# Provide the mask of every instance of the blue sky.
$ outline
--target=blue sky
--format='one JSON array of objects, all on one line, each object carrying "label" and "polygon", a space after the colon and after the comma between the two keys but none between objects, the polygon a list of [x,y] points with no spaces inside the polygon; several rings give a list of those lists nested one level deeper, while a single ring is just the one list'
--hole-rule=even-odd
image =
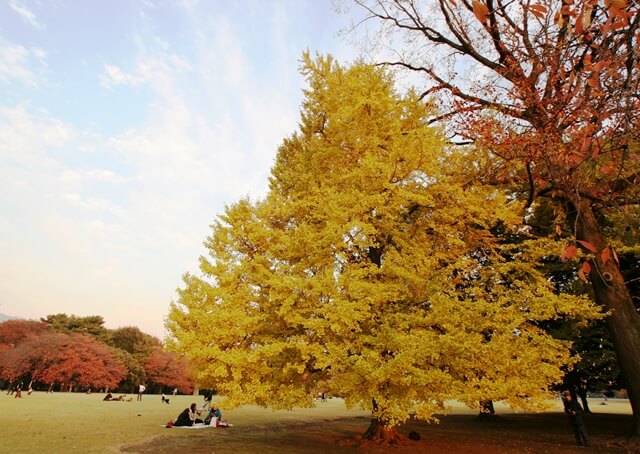
[{"label": "blue sky", "polygon": [[162,338],[164,318],[186,271],[197,271],[198,257],[206,252],[202,244],[216,215],[243,196],[261,197],[265,192],[269,173],[279,143],[296,129],[304,82],[298,71],[300,54],[306,49],[332,54],[345,63],[355,58],[357,48],[338,34],[352,21],[349,15],[337,15],[330,0],[241,0],[235,1],[157,0],[0,0],[0,285],[0,312],[16,317],[37,318],[56,313],[104,316],[108,328],[133,325]]}]

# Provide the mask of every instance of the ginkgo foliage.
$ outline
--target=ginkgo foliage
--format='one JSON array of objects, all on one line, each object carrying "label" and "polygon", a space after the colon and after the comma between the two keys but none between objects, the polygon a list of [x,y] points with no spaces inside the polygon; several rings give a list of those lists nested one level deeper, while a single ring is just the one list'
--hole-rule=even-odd
[{"label": "ginkgo foliage", "polygon": [[319,390],[344,397],[348,405],[371,409],[373,416],[368,436],[389,436],[395,426],[412,414],[427,420],[445,409],[445,400],[455,398],[476,406],[479,399],[504,399],[517,408],[537,408],[549,395],[549,386],[562,376],[561,367],[572,362],[567,343],[551,338],[536,323],[563,317],[596,317],[598,311],[584,298],[557,294],[536,265],[545,248],[537,244],[504,245],[491,231],[497,224],[508,230],[520,227],[512,201],[492,187],[470,185],[456,170],[466,166],[463,157],[446,148],[439,131],[426,125],[429,109],[412,93],[399,95],[390,72],[361,63],[345,68],[329,57],[303,57],[303,73],[308,80],[299,131],[283,141],[273,167],[268,195],[260,201],[241,200],[227,208],[214,224],[206,245],[210,256],[201,258],[201,275],[188,274],[166,321],[176,349],[186,353],[201,385],[214,388],[227,397],[227,405],[256,404],[278,408],[313,405],[313,397]]}]

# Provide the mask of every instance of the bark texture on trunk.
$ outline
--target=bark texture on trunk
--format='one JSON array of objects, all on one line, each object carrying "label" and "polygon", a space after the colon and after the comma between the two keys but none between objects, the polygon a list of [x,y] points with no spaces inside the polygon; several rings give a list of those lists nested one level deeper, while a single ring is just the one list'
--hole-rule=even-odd
[{"label": "bark texture on trunk", "polygon": [[392,445],[393,446],[403,445],[407,443],[409,439],[403,435],[399,433],[396,427],[390,427],[378,418],[372,417],[371,422],[367,430],[363,436],[362,439],[368,442],[372,442],[378,444]]},{"label": "bark texture on trunk", "polygon": [[593,287],[596,301],[606,310],[611,313],[605,321],[613,343],[620,368],[625,381],[626,387],[633,412],[633,424],[631,436],[635,438],[640,437],[640,316],[636,310],[621,272],[610,250],[603,252],[609,248],[598,223],[589,200],[576,197],[571,201],[575,211],[576,240],[588,242],[596,248],[595,257],[590,261],[591,269],[589,277]]},{"label": "bark texture on trunk", "polygon": [[496,411],[495,413],[494,405],[492,400],[482,400],[484,401],[480,401],[480,414],[483,415],[495,415]]},{"label": "bark texture on trunk", "polygon": [[387,421],[375,415],[379,415],[379,408],[375,399],[372,399],[372,411],[373,413],[370,425],[362,437],[365,443],[369,442],[379,444],[383,444],[395,446],[406,444],[409,439],[398,432],[397,428],[394,426],[390,426]]},{"label": "bark texture on trunk", "polygon": [[500,417],[496,414],[493,401],[491,400],[484,400],[479,402],[480,410],[477,419],[482,422],[496,422],[500,420]]}]

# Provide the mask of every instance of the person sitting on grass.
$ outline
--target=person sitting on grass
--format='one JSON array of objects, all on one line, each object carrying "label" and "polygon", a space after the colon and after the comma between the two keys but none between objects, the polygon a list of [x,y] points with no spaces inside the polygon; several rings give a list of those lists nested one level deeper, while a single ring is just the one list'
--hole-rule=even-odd
[{"label": "person sitting on grass", "polygon": [[196,417],[200,412],[195,408],[197,407],[195,403],[192,403],[189,408],[184,409],[179,415],[174,424],[174,426],[178,427],[183,426],[192,426],[196,423],[200,423],[204,422]]},{"label": "person sitting on grass", "polygon": [[164,404],[165,403],[169,404],[170,402],[169,403],[169,398],[166,397],[164,393],[163,392],[161,396],[161,400]]},{"label": "person sitting on grass", "polygon": [[213,405],[211,405],[203,422],[207,425],[211,424],[210,423],[212,418],[217,417],[215,418],[221,419],[221,414],[220,410]]},{"label": "person sitting on grass", "polygon": [[213,418],[216,418],[215,427],[228,427],[229,423],[225,420],[223,420],[220,408],[216,406],[212,405],[206,417],[204,422],[206,425],[210,425]]}]

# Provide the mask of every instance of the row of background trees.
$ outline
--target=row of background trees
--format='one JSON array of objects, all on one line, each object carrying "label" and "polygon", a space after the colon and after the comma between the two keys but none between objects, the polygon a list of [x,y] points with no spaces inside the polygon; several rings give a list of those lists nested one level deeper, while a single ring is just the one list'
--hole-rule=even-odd
[{"label": "row of background trees", "polygon": [[191,393],[194,387],[185,358],[176,353],[166,352],[158,339],[141,331],[136,327],[125,327],[114,329],[106,329],[102,316],[80,316],[61,314],[53,314],[39,320],[10,320],[0,323],[0,378],[8,388],[22,382],[24,390],[30,382],[35,390],[60,390],[69,391],[108,390],[122,393],[135,392],[137,384],[146,384],[147,392],[156,393],[165,392],[176,388],[182,393]]}]

